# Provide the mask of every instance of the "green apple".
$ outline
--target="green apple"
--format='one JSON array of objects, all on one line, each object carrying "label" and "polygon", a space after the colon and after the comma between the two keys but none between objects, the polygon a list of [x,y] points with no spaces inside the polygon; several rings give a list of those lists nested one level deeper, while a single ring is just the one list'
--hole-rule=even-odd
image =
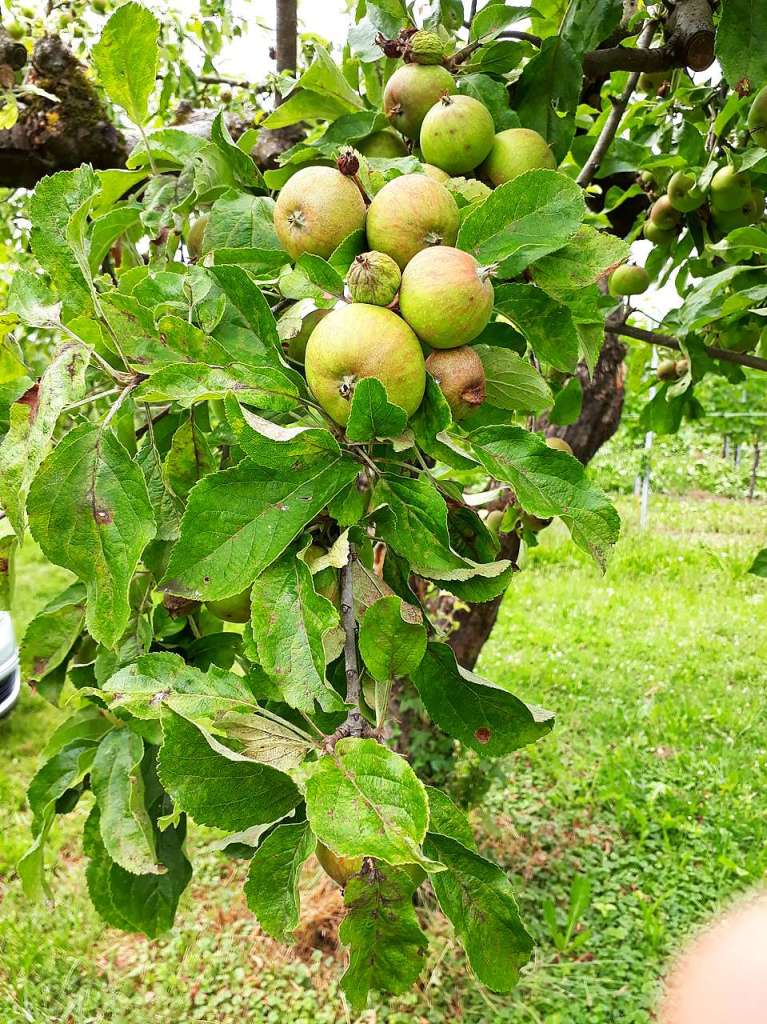
[{"label": "green apple", "polygon": [[402,138],[395,132],[389,129],[385,129],[374,133],[356,144],[357,150],[365,156],[371,158],[395,158],[407,156],[408,150]]},{"label": "green apple", "polygon": [[414,140],[418,140],[422,123],[427,113],[442,96],[455,93],[456,85],[453,77],[447,69],[438,65],[425,66],[414,63],[404,65],[397,70],[388,81],[383,94],[383,110],[391,125],[404,135]]},{"label": "green apple", "polygon": [[367,236],[370,248],[390,256],[402,270],[416,254],[426,247],[443,245],[452,246],[457,239],[460,217],[455,199],[443,185],[424,174],[410,174],[397,177],[386,184],[374,197],[369,207],[367,221]]},{"label": "green apple", "polygon": [[751,194],[751,180],[748,174],[736,171],[732,166],[728,165],[719,169],[712,178],[710,188],[711,202],[714,209],[721,211],[735,210],[744,206]]},{"label": "green apple", "polygon": [[494,122],[491,114],[483,104],[473,97],[462,95],[445,95],[427,113],[422,124],[420,134],[420,147],[425,160],[453,175],[463,175],[473,170],[486,158],[492,147],[495,136]]},{"label": "green apple", "polygon": [[219,600],[206,602],[207,609],[215,616],[223,621],[235,623],[245,623],[250,620],[251,606],[251,587],[236,595]]},{"label": "green apple", "polygon": [[643,234],[647,239],[655,244],[668,244],[676,237],[677,233],[675,229],[664,229],[660,227],[651,219],[647,219],[643,226]]},{"label": "green apple", "polygon": [[646,291],[650,283],[650,278],[645,269],[641,267],[624,265],[619,267],[611,274],[608,287],[610,294],[616,297],[640,294]]},{"label": "green apple", "polygon": [[754,99],[750,108],[747,123],[750,136],[753,142],[762,147],[767,148],[767,84],[761,88]]},{"label": "green apple", "polygon": [[653,205],[650,212],[650,218],[656,226],[666,231],[671,230],[677,227],[681,220],[679,211],[675,209],[667,195],[661,195]]},{"label": "green apple", "polygon": [[192,222],[188,230],[186,242],[189,256],[192,260],[198,260],[202,252],[202,248],[204,239],[204,235],[210,220],[210,213],[204,213]]},{"label": "green apple", "polygon": [[529,170],[541,168],[556,169],[556,161],[546,140],[538,132],[524,128],[512,128],[496,134],[490,152],[479,170],[480,174],[495,186],[502,184]]},{"label": "green apple", "polygon": [[670,179],[667,188],[667,194],[672,206],[680,212],[690,212],[699,208],[705,202],[705,197],[701,189],[697,186],[695,176],[678,170]]},{"label": "green apple", "polygon": [[303,299],[292,305],[283,315],[277,323],[278,335],[284,352],[288,359],[300,363],[304,363],[306,345],[311,334],[317,325],[331,310],[323,308],[317,308],[312,299]]},{"label": "green apple", "polygon": [[424,359],[418,339],[406,322],[388,308],[360,303],[340,305],[323,319],[310,336],[306,349],[305,366],[307,381],[314,396],[331,418],[341,426],[347,423],[355,382],[367,377],[376,377],[385,387],[389,401],[403,408],[409,416],[416,411],[422,400],[425,387],[425,370]]},{"label": "green apple", "polygon": [[423,342],[437,349],[457,348],[470,342],[482,332],[489,321],[492,312],[494,292],[487,268],[481,267],[473,256],[466,252],[449,246],[433,249],[425,249],[413,258],[403,271],[399,301],[401,314]]},{"label": "green apple", "polygon": [[299,171],[290,178],[280,192],[274,208],[274,227],[281,245],[295,261],[305,251],[327,259],[344,239],[354,231],[365,227],[366,207],[359,189],[353,180],[332,167],[312,166]]}]

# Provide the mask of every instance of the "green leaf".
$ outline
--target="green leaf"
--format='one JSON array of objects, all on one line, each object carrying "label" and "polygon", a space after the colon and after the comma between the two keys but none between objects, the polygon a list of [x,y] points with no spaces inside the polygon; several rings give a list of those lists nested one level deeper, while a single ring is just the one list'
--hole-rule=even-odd
[{"label": "green leaf", "polygon": [[108,732],[99,745],[91,771],[91,784],[99,809],[102,840],[110,858],[132,874],[144,874],[159,873],[152,824],[145,806],[143,780],[140,769],[145,747],[142,738],[127,728]]},{"label": "green leaf", "polygon": [[576,422],[580,416],[583,398],[583,391],[581,382],[578,377],[572,377],[562,389],[557,393],[554,405],[549,415],[550,423],[565,426]]},{"label": "green leaf", "polygon": [[380,598],[366,610],[361,623],[359,637],[360,652],[368,670],[375,679],[382,682],[412,675],[420,663],[426,649],[426,632],[422,624],[409,621],[404,616],[405,605],[398,596]]},{"label": "green leaf", "polygon": [[105,258],[117,239],[130,231],[130,238],[135,233],[130,230],[141,226],[140,214],[143,207],[137,203],[130,203],[110,210],[105,214],[93,220],[91,231],[89,250],[89,269],[92,276],[98,273]]},{"label": "green leaf", "polygon": [[493,477],[512,487],[519,502],[527,512],[541,518],[558,516],[565,522],[575,542],[592,556],[600,567],[604,568],[609,548],[616,542],[620,528],[620,520],[613,506],[601,491],[589,483],[581,463],[566,453],[550,449],[539,436],[517,427],[507,426],[491,426],[478,429],[471,434],[471,440],[478,458]]},{"label": "green leaf", "polygon": [[316,842],[307,822],[279,824],[261,843],[252,858],[244,890],[249,909],[254,913],[263,931],[279,941],[290,942],[300,919],[300,903],[298,885],[302,866],[314,850]]},{"label": "green leaf", "polygon": [[85,390],[85,376],[89,355],[88,350],[78,344],[69,344],[62,347],[49,364],[39,382],[34,384],[11,406],[9,429],[0,446],[0,502],[19,539],[23,539],[27,521],[26,503],[30,487],[49,449],[59,417],[67,405],[82,397]]},{"label": "green leaf", "polygon": [[404,409],[389,402],[385,386],[374,377],[359,380],[354,387],[349,418],[346,428],[347,440],[354,442],[367,442],[377,438],[393,438],[401,435],[407,424],[407,414]]},{"label": "green leaf", "polygon": [[273,412],[285,412],[298,405],[298,388],[282,370],[266,365],[256,368],[234,363],[227,366],[213,366],[202,363],[173,363],[161,368],[135,390],[134,397],[136,401],[156,402],[176,402],[183,408],[188,408],[199,402],[223,397],[229,392],[236,392],[243,401]]},{"label": "green leaf", "polygon": [[42,277],[19,268],[14,274],[9,290],[6,306],[8,311],[16,313],[23,322],[31,326],[44,327],[59,323],[61,303],[57,302],[54,295]]},{"label": "green leaf", "polygon": [[565,301],[571,293],[595,283],[612,268],[628,257],[630,249],[624,240],[606,232],[584,225],[579,229],[574,238],[558,251],[543,258],[535,264],[531,271],[534,282],[548,294]]},{"label": "green leaf", "polygon": [[371,739],[346,738],[338,741],[332,755],[324,756],[311,766],[305,793],[308,820],[316,837],[338,855],[375,857],[390,864],[419,864],[426,868],[434,867],[422,855],[419,845],[423,840],[428,822],[428,806],[424,788],[405,759]]},{"label": "green leaf", "polygon": [[524,333],[538,358],[565,372],[573,370],[577,364],[579,356],[579,339],[572,313],[566,306],[556,301],[539,288],[527,284],[513,283],[498,287],[496,297],[496,308]]},{"label": "green leaf", "polygon": [[30,243],[33,254],[49,276],[63,303],[63,316],[65,320],[76,314],[91,309],[91,295],[87,260],[80,262],[72,249],[68,231],[71,219],[95,200],[99,186],[98,179],[91,167],[84,165],[75,170],[63,171],[42,179],[37,185],[29,202],[29,215],[32,223]]},{"label": "green leaf", "polygon": [[459,842],[468,849],[476,852],[476,840],[466,815],[442,790],[427,786],[426,790],[429,803],[429,829],[430,833],[446,836]]},{"label": "green leaf", "polygon": [[471,41],[482,38],[492,38],[510,24],[529,18],[530,14],[529,6],[509,6],[499,3],[491,3],[476,14],[471,23],[469,37]]},{"label": "green leaf", "polygon": [[733,89],[741,79],[746,79],[754,90],[767,80],[767,54],[765,50],[764,41],[767,36],[767,10],[761,0],[727,0],[722,5],[716,40],[716,54],[727,82]]},{"label": "green leaf", "polygon": [[207,437],[194,420],[190,418],[182,423],[173,436],[170,447],[164,463],[164,478],[171,490],[180,498],[185,499],[194,485],[204,476],[214,471],[218,465],[218,461],[209,444]]},{"label": "green leaf", "polygon": [[[170,489],[165,479],[160,454],[151,436],[139,450],[135,460],[144,476],[151,505],[154,511],[157,530],[156,535],[157,539],[162,541],[175,540],[179,534],[182,505],[181,501]],[[130,426],[132,430],[132,413]]]},{"label": "green leaf", "polygon": [[82,583],[76,583],[48,602],[27,627],[21,644],[20,655],[20,665],[23,677],[30,682],[39,681],[63,663],[81,633],[85,619],[86,590]]},{"label": "green leaf", "polygon": [[302,796],[288,775],[229,750],[209,733],[169,709],[163,719],[164,742],[159,755],[158,773],[163,786],[173,797],[177,806],[188,813],[196,822],[230,831],[242,831],[254,825],[276,821],[297,806]]},{"label": "green leaf", "polygon": [[265,467],[289,469],[298,462],[305,462],[325,457],[339,457],[340,447],[330,431],[319,427],[295,426],[283,426],[258,416],[246,408],[241,407],[236,397],[230,394],[226,396],[224,404],[227,422],[238,445],[253,462]]},{"label": "green leaf", "polygon": [[452,649],[445,643],[430,643],[421,664],[411,677],[431,718],[446,733],[477,752],[492,757],[501,756],[534,742],[552,730],[554,722],[553,715],[538,708],[531,708],[507,691],[458,666]]},{"label": "green leaf", "polygon": [[279,283],[280,291],[284,297],[296,300],[311,298],[326,304],[334,298],[344,294],[344,280],[332,265],[321,257],[311,253],[303,253],[296,262],[294,267],[280,276]]},{"label": "green leaf", "polygon": [[236,183],[243,188],[252,188],[266,190],[263,178],[253,159],[249,155],[238,147],[232,139],[226,124],[223,111],[220,111],[214,119],[211,128],[211,140],[225,158],[232,170]]},{"label": "green leaf", "polygon": [[[271,355],[273,362],[278,365],[281,348],[275,319],[270,307],[261,291],[245,270],[237,266],[216,266],[208,269],[209,274],[222,290],[242,324],[252,331],[267,356]],[[253,355],[261,356],[256,348]],[[257,364],[263,361],[258,357]]]},{"label": "green leaf", "polygon": [[763,548],[756,555],[748,571],[750,573],[758,576],[767,578],[767,548]]},{"label": "green leaf", "polygon": [[113,646],[125,630],[130,615],[129,586],[144,547],[155,536],[155,524],[145,482],[141,471],[111,432],[85,423],[69,432],[44,462],[31,489],[28,503],[31,532],[48,559],[74,572],[85,584],[87,591],[87,627],[93,638],[108,647]]},{"label": "green leaf", "polygon": [[499,275],[503,277],[517,276],[531,263],[561,248],[576,233],[585,214],[585,207],[582,191],[571,179],[553,170],[540,169],[527,172],[496,188],[487,199],[469,212],[461,226],[457,246],[470,252],[483,264],[501,262]]},{"label": "green leaf", "polygon": [[290,543],[342,488],[357,477],[358,463],[341,455],[307,462],[296,461],[294,465],[273,470],[246,459],[234,467],[206,477],[190,492],[188,506],[182,522],[181,535],[173,550],[162,588],[167,592],[204,600],[228,597],[242,591],[287,548]]},{"label": "green leaf", "polygon": [[14,570],[17,541],[16,536],[8,535],[0,538],[0,610],[10,610],[14,589]]},{"label": "green leaf", "polygon": [[288,721],[265,709],[261,709],[256,713],[224,712],[216,718],[216,724],[228,738],[237,740],[241,747],[241,752],[252,759],[287,773],[298,767],[315,744],[308,736]]},{"label": "green leaf", "polygon": [[485,371],[486,385],[486,399],[489,404],[500,409],[540,412],[552,405],[553,399],[550,389],[539,371],[529,362],[510,349],[479,345],[474,347],[481,360]]},{"label": "green leaf", "polygon": [[505,561],[478,564],[457,554],[452,547],[447,524],[447,507],[444,500],[433,484],[424,479],[413,479],[387,474],[380,478],[374,492],[373,503],[388,506],[375,511],[376,532],[399,554],[409,562],[413,571],[429,579],[448,580],[466,580],[478,575],[490,578],[498,576],[510,565]]},{"label": "green leaf", "polygon": [[547,140],[558,163],[566,157],[574,134],[575,122],[574,116],[579,100],[582,83],[582,70],[579,58],[568,41],[561,35],[544,39],[538,52],[525,66],[514,92],[514,107],[524,127],[535,130]]},{"label": "green leaf", "polygon": [[139,2],[129,2],[117,8],[108,20],[92,53],[92,58],[100,79],[111,100],[124,109],[134,124],[142,127],[148,119],[148,104],[155,85],[159,55],[158,44],[160,26],[153,14]]},{"label": "green leaf", "polygon": [[274,200],[268,197],[258,196],[233,191],[223,194],[213,205],[209,222],[205,230],[203,250],[205,253],[221,249],[253,248],[279,251],[279,244],[273,224]]},{"label": "green leaf", "polygon": [[154,652],[140,657],[133,663],[119,670],[102,684],[103,693],[111,696],[110,709],[126,709],[135,717],[141,719],[159,719],[162,715],[164,705],[191,720],[213,719],[222,712],[255,707],[255,700],[243,677],[213,666],[206,672],[186,663],[179,655],[168,652]]},{"label": "green leaf", "polygon": [[160,831],[157,820],[171,810],[170,800],[157,783],[154,767],[149,769],[146,758],[142,766],[145,790],[149,796],[149,811],[154,831],[154,839],[159,861],[164,872],[139,875],[128,872],[110,859],[102,839],[98,804],[94,806],[86,822],[83,837],[84,853],[91,859],[85,871],[89,895],[97,911],[106,922],[124,931],[140,932],[153,939],[172,928],[179,899],[191,879],[192,869],[184,854],[184,843],[186,835],[186,818],[181,814],[180,821]]},{"label": "green leaf", "polygon": [[311,64],[301,77],[287,99],[267,117],[263,124],[265,128],[279,128],[307,119],[322,118],[332,122],[342,115],[362,108],[363,104],[358,94],[347,82],[337,64],[325,48],[316,42]]},{"label": "green leaf", "polygon": [[423,968],[428,940],[418,921],[413,903],[413,895],[417,885],[405,870],[377,864],[348,880],[344,893],[344,904],[347,912],[339,930],[339,940],[350,948],[349,965],[341,981],[341,985],[355,1013],[365,1008],[370,990],[394,995],[406,992],[417,979]]},{"label": "green leaf", "polygon": [[256,578],[251,591],[253,633],[259,662],[265,672],[272,678],[289,705],[310,714],[314,712],[314,701],[326,712],[343,710],[343,701],[326,679],[323,639],[339,625],[339,616],[332,602],[315,592],[310,569],[291,547]]},{"label": "green leaf", "polygon": [[561,25],[561,34],[568,42],[579,59],[588,51],[596,49],[599,44],[607,39],[620,22],[623,11],[623,0],[575,0],[568,7]]},{"label": "green leaf", "polygon": [[426,843],[427,852],[448,869],[432,876],[432,884],[441,908],[452,924],[466,952],[472,968],[481,982],[495,992],[509,992],[517,983],[520,968],[528,962],[533,948],[533,941],[522,924],[512,888],[504,872],[498,867],[467,848],[455,839],[429,832]]}]

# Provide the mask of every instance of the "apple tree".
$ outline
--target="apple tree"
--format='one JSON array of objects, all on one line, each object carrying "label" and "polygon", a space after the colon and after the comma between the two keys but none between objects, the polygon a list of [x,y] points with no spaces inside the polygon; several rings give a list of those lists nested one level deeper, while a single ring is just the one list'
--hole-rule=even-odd
[{"label": "apple tree", "polygon": [[[30,533],[48,560],[71,571],[73,582],[33,619],[22,644],[22,673],[39,692],[68,710],[29,789],[33,839],[18,868],[30,896],[49,891],[45,843],[58,817],[88,799],[83,839],[89,895],[108,924],[154,937],[169,928],[192,871],[184,848],[188,822],[218,830],[250,863],[244,896],[265,933],[289,942],[300,919],[300,870],[312,853],[344,890],[345,993],[354,1009],[364,1008],[370,991],[397,994],[416,983],[429,942],[413,906],[418,887],[430,884],[480,983],[509,991],[533,949],[505,872],[479,853],[465,815],[442,788],[425,785],[392,734],[404,695],[415,692],[433,725],[482,758],[498,758],[547,736],[554,715],[471,671],[515,571],[519,548],[556,516],[602,568],[619,533],[618,515],[582,465],[615,428],[621,410],[623,337],[663,345],[681,356],[646,413],[656,422],[698,414],[697,384],[708,374],[735,382],[745,367],[767,368],[754,349],[767,288],[764,275],[764,50],[742,46],[742,24],[761,17],[757,2],[685,0],[657,9],[617,1],[479,5],[440,0],[417,25],[410,4],[359,2],[339,57],[315,38],[295,49],[295,4],[280,4],[278,103],[249,118],[215,71],[218,25],[202,30],[217,111],[171,124],[170,100],[201,92],[177,40],[187,27],[163,24],[133,1],[108,16],[91,51],[98,90],[55,36],[36,41],[30,76],[8,30],[1,37],[9,127],[0,142],[4,182],[28,187],[29,248],[7,292],[0,366],[0,502],[16,538],[3,544],[1,595],[9,593],[15,544]],[[57,98],[37,83],[43,54],[55,51],[98,107],[101,129],[81,133],[83,163],[54,143]],[[681,303],[657,333],[634,325],[626,298],[674,273]],[[653,247],[642,269],[623,266],[642,227]],[[717,55],[725,77],[720,85],[697,85],[686,72],[710,67]]]}]

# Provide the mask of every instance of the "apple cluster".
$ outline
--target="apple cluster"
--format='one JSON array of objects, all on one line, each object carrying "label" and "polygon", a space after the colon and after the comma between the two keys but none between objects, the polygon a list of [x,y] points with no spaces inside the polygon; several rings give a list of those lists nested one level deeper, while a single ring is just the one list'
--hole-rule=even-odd
[{"label": "apple cluster", "polygon": [[[355,258],[348,272],[345,295],[332,310],[316,309],[310,302],[286,312],[282,334],[286,357],[304,366],[308,387],[327,414],[342,427],[348,420],[356,381],[373,375],[385,385],[389,401],[412,415],[423,401],[427,369],[436,379],[457,421],[485,399],[485,375],[480,357],[469,345],[484,331],[492,315],[494,292],[490,279],[494,266],[481,266],[472,255],[455,247],[461,219],[456,193],[465,204],[482,200],[496,187],[531,169],[557,167],[549,146],[537,132],[521,128],[496,133],[492,115],[478,99],[457,93],[455,79],[443,64],[432,62],[437,52],[426,33],[417,33],[408,45],[409,60],[390,77],[383,98],[384,112],[393,127],[374,133],[340,156],[337,167],[312,166],[301,169],[288,180],[277,198],[273,221],[280,242],[294,261],[307,252],[327,259],[350,234],[364,229],[368,248]],[[404,135],[421,162],[419,171],[392,178],[369,200],[359,180],[357,152],[369,158],[395,159],[410,152]]]}]

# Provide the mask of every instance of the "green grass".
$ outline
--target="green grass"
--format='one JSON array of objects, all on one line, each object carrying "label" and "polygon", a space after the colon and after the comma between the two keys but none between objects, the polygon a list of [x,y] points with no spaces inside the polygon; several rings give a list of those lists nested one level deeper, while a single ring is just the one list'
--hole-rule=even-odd
[{"label": "green grass", "polygon": [[[558,713],[558,726],[547,739],[496,766],[491,792],[474,822],[487,850],[510,870],[524,916],[538,943],[535,960],[510,998],[482,992],[471,981],[449,927],[428,907],[422,912],[435,941],[419,992],[361,1019],[379,1024],[434,1024],[450,1019],[488,1024],[602,1024],[648,1022],[664,962],[682,938],[721,904],[764,877],[767,866],[767,759],[763,738],[763,697],[767,681],[766,582],[745,574],[752,555],[764,541],[764,504],[653,498],[650,531],[637,532],[632,502],[623,502],[624,534],[605,578],[554,528],[547,530],[511,589],[478,670]],[[27,841],[23,790],[57,712],[28,694],[18,712],[0,726],[0,798],[5,823],[0,838],[0,1021],[4,1024],[203,1021],[230,1024],[244,1020],[328,1024],[347,1020],[334,981],[338,971],[332,938],[338,908],[337,895],[317,883],[306,903],[307,922],[298,952],[280,952],[260,934],[240,895],[244,868],[212,851],[203,832],[192,835],[196,873],[172,935],[153,943],[103,927],[87,902],[78,839],[84,808],[62,821],[54,847],[56,907],[26,903],[11,866]],[[27,554],[21,570],[20,617],[25,619],[62,581]]]}]

